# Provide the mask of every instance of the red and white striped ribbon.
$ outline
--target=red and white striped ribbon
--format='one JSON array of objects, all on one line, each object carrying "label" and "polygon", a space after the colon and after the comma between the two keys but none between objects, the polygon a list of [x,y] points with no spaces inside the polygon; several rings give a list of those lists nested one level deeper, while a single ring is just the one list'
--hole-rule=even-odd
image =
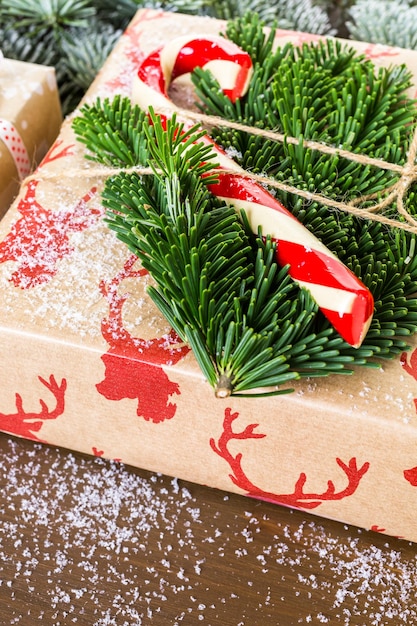
[{"label": "red and white striped ribbon", "polygon": [[[219,159],[218,182],[209,186],[210,192],[236,207],[236,211],[245,210],[252,229],[256,233],[260,225],[263,232],[277,241],[277,261],[282,265],[289,265],[289,274],[299,285],[308,289],[324,314],[344,339],[354,347],[359,347],[365,337],[372,319],[374,304],[372,294],[358,278],[275,198],[260,185],[247,177],[245,172],[206,134],[205,140],[211,144]],[[213,73],[223,91],[233,102],[246,93],[252,73],[252,64],[249,55],[234,44],[221,37],[183,37],[175,39],[146,57],[140,66],[132,88],[132,100],[146,110],[151,106],[155,111],[174,112],[176,107],[168,96],[168,89],[172,80],[190,72],[197,67],[208,69]]]},{"label": "red and white striped ribbon", "polygon": [[29,175],[31,168],[30,159],[24,143],[19,133],[14,125],[9,121],[4,119],[0,119],[0,139],[4,144],[6,146],[12,157],[16,167],[19,179],[22,180]]}]

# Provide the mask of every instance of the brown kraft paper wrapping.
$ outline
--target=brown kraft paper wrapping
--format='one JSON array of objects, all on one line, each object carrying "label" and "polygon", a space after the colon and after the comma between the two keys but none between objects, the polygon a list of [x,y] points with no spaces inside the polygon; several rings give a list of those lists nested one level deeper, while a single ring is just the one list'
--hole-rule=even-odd
[{"label": "brown kraft paper wrapping", "polygon": [[[34,177],[24,184],[14,204],[2,221],[0,233],[0,284],[2,303],[0,310],[0,429],[15,435],[121,461],[134,466],[293,507],[358,526],[417,541],[415,514],[417,506],[417,345],[406,356],[384,363],[380,370],[359,369],[352,377],[333,377],[297,384],[294,393],[276,397],[215,399],[213,390],[203,378],[191,352],[179,342],[145,293],[150,278],[103,222],[100,192],[103,183],[94,176],[83,178],[70,173],[94,167],[86,161],[68,120]],[[217,33],[223,24],[214,20],[142,9],[136,15],[87,94],[87,100],[130,93],[132,77],[142,56],[177,35]],[[378,63],[406,63],[417,71],[417,53],[363,44],[357,45]],[[317,37],[280,30],[277,37],[300,43]]]},{"label": "brown kraft paper wrapping", "polygon": [[[40,162],[57,136],[62,122],[61,110],[57,88],[54,68],[7,59],[0,56],[0,219],[10,206],[19,189],[20,180]],[[20,159],[16,164],[15,158]]]}]

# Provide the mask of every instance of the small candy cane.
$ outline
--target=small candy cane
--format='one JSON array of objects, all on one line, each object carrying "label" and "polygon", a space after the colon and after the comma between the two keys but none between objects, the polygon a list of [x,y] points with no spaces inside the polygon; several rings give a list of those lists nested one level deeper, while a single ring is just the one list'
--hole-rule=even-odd
[{"label": "small candy cane", "polygon": [[[237,211],[245,210],[252,230],[256,233],[259,227],[277,242],[276,258],[279,265],[289,265],[289,274],[300,286],[308,289],[322,312],[347,343],[359,348],[366,335],[372,320],[374,305],[372,294],[360,280],[277,200],[260,185],[248,178],[245,172],[206,134],[205,139],[211,144],[219,159],[218,182],[208,187],[212,193],[235,207]],[[210,70],[218,81],[222,90],[232,102],[246,94],[253,71],[250,57],[236,45],[221,37],[183,37],[173,40],[144,59],[140,66],[132,88],[132,100],[145,110],[150,106],[156,111],[163,111],[165,115],[176,110],[175,104],[168,97],[169,84],[176,78],[190,72],[197,67]]]}]

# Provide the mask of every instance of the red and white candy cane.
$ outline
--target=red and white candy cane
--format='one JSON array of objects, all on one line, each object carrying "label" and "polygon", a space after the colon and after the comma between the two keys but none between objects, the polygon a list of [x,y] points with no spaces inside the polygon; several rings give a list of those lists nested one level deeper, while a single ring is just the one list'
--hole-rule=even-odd
[{"label": "red and white candy cane", "polygon": [[[362,282],[276,199],[261,186],[247,177],[245,172],[218,146],[207,135],[206,140],[211,143],[219,159],[218,182],[209,186],[212,193],[232,205],[239,211],[244,209],[252,229],[256,234],[259,226],[277,242],[277,260],[280,265],[289,265],[289,274],[299,285],[308,289],[323,313],[344,339],[354,347],[359,347],[365,337],[372,319],[374,304],[372,295]],[[173,40],[144,59],[140,66],[132,88],[132,100],[144,109],[152,106],[155,111],[162,110],[165,116],[175,111],[175,105],[168,97],[169,84],[177,77],[187,74],[197,67],[209,69],[218,81],[223,91],[233,102],[247,92],[252,72],[251,58],[233,43],[221,37],[196,37],[183,37]]]}]

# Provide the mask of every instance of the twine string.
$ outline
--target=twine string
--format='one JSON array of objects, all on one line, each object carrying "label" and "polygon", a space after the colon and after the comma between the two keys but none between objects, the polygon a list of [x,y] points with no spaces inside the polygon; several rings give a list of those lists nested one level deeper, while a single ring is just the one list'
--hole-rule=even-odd
[{"label": "twine string", "polygon": [[[315,192],[307,191],[269,177],[248,172],[242,172],[241,174],[259,183],[303,198],[309,201],[315,201],[328,207],[363,218],[378,222],[417,234],[417,220],[406,210],[404,200],[410,187],[417,179],[416,157],[417,153],[417,126],[414,131],[408,150],[407,160],[404,166],[312,140],[301,139],[285,135],[279,132],[263,129],[224,119],[217,116],[208,115],[176,107],[177,121],[192,121],[210,127],[219,126],[245,132],[281,143],[297,145],[302,144],[304,148],[316,150],[324,154],[341,157],[354,162],[399,174],[398,180],[376,194],[363,195],[348,202],[340,201]],[[100,166],[66,171],[65,178],[107,178],[122,173],[144,175],[154,174],[156,170],[150,167],[136,166],[123,168],[119,167]],[[41,180],[54,179],[62,176],[62,172],[42,172],[42,164],[33,174],[25,179],[26,184],[32,180]],[[385,216],[383,210],[390,206],[396,200],[398,214],[404,218],[404,222]],[[360,206],[381,197],[382,199],[366,207]],[[162,108],[157,112],[166,113]],[[170,115],[175,109],[169,109]],[[234,169],[230,173],[237,173]]]}]

